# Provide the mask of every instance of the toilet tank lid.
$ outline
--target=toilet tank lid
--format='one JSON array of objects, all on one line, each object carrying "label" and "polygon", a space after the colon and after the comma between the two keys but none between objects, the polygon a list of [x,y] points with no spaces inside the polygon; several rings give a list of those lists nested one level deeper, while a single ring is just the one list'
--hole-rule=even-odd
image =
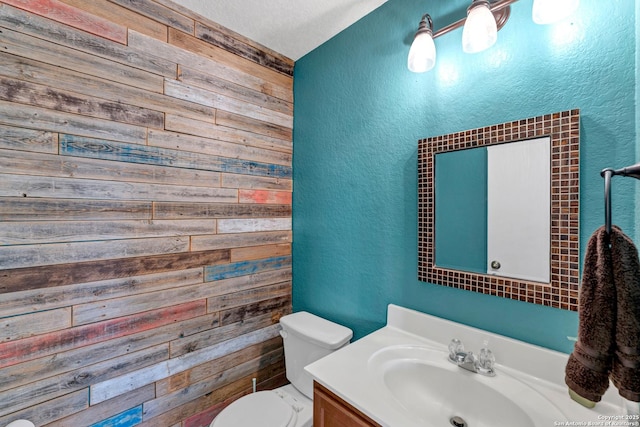
[{"label": "toilet tank lid", "polygon": [[352,330],[346,327],[304,311],[301,311],[281,317],[280,320],[284,330],[301,336],[320,346],[333,350],[343,346],[352,338],[353,334]]}]

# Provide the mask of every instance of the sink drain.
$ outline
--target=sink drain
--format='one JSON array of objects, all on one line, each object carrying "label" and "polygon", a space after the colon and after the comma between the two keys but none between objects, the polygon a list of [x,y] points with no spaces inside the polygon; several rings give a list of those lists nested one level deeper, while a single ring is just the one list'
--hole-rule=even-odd
[{"label": "sink drain", "polygon": [[455,427],[467,427],[467,423],[461,417],[455,416],[450,419],[451,426],[452,425]]}]

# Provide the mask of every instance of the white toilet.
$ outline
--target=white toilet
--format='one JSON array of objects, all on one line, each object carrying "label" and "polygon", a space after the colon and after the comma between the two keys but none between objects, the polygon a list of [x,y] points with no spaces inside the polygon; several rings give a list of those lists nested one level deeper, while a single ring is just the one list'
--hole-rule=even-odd
[{"label": "white toilet", "polygon": [[219,413],[209,427],[311,427],[313,419],[313,381],[311,376],[303,370],[305,366],[348,344],[353,334],[350,329],[306,312],[297,312],[281,317],[280,322],[282,329],[280,333],[283,338],[285,357],[286,375],[291,384],[274,390],[257,392],[245,396],[235,401]]},{"label": "white toilet", "polygon": [[35,425],[31,422],[27,420],[16,420],[18,421],[14,421],[8,424],[6,427],[35,427]]}]

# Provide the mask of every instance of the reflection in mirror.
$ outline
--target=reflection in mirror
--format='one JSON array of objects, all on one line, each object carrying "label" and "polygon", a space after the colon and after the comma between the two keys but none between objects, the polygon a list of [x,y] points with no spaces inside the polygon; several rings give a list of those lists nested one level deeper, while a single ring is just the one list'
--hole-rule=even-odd
[{"label": "reflection in mirror", "polygon": [[441,153],[435,155],[435,264],[440,267],[548,283],[550,271],[550,137],[546,137]]},{"label": "reflection in mirror", "polygon": [[[419,140],[418,153],[418,278],[422,281],[571,310],[577,310],[579,269],[579,109],[561,112]],[[544,235],[535,246],[530,236],[498,255],[492,253],[493,242],[498,234],[498,247],[504,246],[499,237],[508,240],[519,231],[530,232],[542,226],[547,232],[532,232]],[[525,140],[538,148],[547,147],[539,152],[518,153],[518,147]],[[526,170],[514,160],[521,157],[542,168],[536,171]],[[513,190],[513,179],[503,175],[510,168],[525,187]],[[543,200],[518,210],[533,197],[533,191],[543,193]],[[503,200],[501,207],[494,207],[494,195]],[[495,158],[503,162],[501,166],[493,167]],[[538,249],[526,252],[537,245]]]}]

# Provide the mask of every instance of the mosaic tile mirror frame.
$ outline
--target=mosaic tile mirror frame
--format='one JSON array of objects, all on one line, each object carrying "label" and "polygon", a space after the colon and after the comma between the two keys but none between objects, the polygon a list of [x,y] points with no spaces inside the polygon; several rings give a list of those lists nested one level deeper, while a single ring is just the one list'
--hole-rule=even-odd
[{"label": "mosaic tile mirror frame", "polygon": [[[578,307],[579,269],[579,171],[580,111],[575,109],[444,135],[418,140],[418,279],[421,281],[553,307],[576,311]],[[550,282],[542,283],[442,268],[435,265],[435,207],[434,164],[435,154],[535,138],[549,136],[551,141],[551,177]]]}]

